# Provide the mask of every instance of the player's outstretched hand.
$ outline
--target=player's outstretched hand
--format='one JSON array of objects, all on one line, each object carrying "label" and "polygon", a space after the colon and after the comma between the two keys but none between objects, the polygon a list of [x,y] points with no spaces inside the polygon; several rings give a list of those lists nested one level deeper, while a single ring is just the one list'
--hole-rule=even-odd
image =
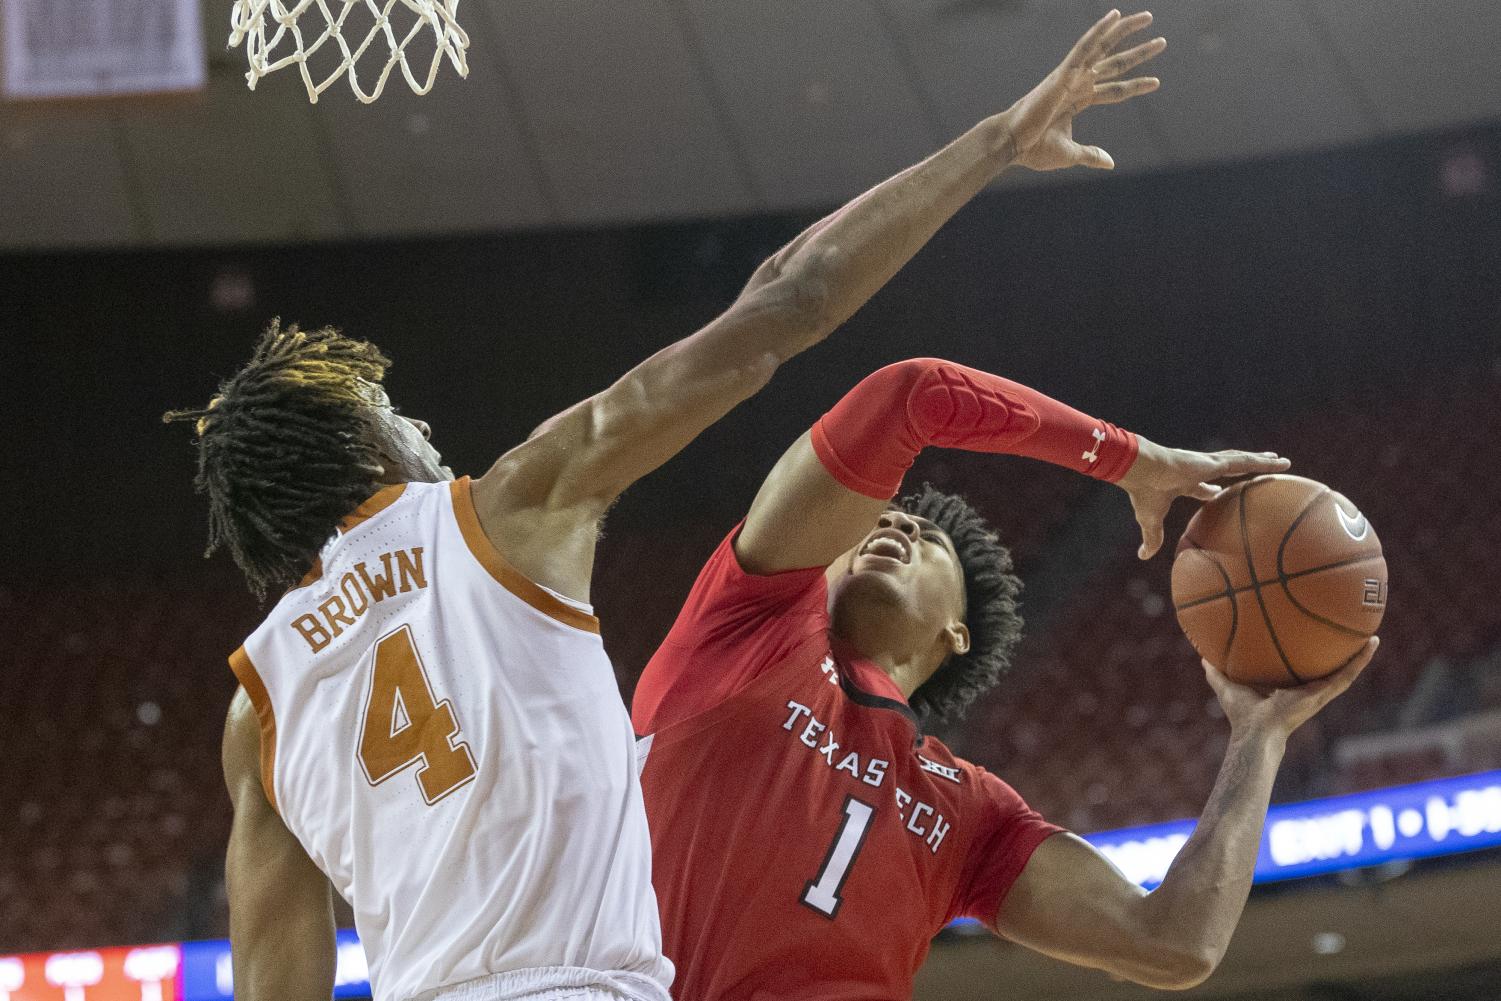
[{"label": "player's outstretched hand", "polygon": [[1164,536],[1163,523],[1173,501],[1180,496],[1188,496],[1201,501],[1213,500],[1223,490],[1210,482],[1217,479],[1282,472],[1290,468],[1291,462],[1270,452],[1256,453],[1234,450],[1206,453],[1162,447],[1138,435],[1139,449],[1137,459],[1118,484],[1129,495],[1142,535],[1142,542],[1138,550],[1139,559],[1148,559],[1161,549]]},{"label": "player's outstretched hand", "polygon": [[1283,740],[1349,687],[1370,662],[1379,645],[1379,640],[1372,636],[1365,646],[1347,665],[1327,677],[1295,687],[1263,693],[1253,688],[1233,682],[1207,661],[1202,662],[1207,678],[1217,697],[1234,732],[1256,733]]},{"label": "player's outstretched hand", "polygon": [[1160,81],[1154,77],[1118,78],[1159,54],[1166,46],[1166,40],[1160,37],[1117,52],[1124,40],[1152,24],[1152,15],[1146,11],[1125,17],[1112,9],[1081,37],[1063,61],[1035,88],[1000,116],[1015,143],[1014,162],[1040,172],[1081,165],[1101,169],[1113,169],[1114,161],[1101,147],[1076,144],[1072,132],[1073,119],[1090,106],[1117,103],[1156,90]]}]

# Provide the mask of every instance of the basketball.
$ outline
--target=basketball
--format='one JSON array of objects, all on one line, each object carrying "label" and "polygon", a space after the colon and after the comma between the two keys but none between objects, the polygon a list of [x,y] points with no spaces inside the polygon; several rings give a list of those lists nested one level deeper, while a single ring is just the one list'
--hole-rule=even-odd
[{"label": "basketball", "polygon": [[1329,675],[1351,660],[1380,626],[1386,604],[1387,568],[1376,531],[1351,501],[1319,482],[1296,476],[1274,473],[1233,485],[1194,514],[1179,543],[1172,572],[1172,596],[1179,623],[1198,654],[1236,682],[1267,687],[1292,687]]},{"label": "basketball", "polygon": [[[967,0],[778,3],[473,0],[0,0],[0,371],[14,412],[62,417],[68,474],[30,476],[0,517],[0,1001],[839,1001],[979,1001],[993,982],[1027,983],[1031,1001],[1129,1001],[1166,989],[1234,1001],[1501,1001],[1501,559],[1490,551],[1501,517],[1501,337],[1482,333],[1501,302],[1501,3],[1280,3],[1134,5]],[[56,435],[8,438],[6,469],[57,468]],[[1447,86],[1415,86],[1413,66],[1443,66]],[[981,927],[1026,948],[978,948]]]}]

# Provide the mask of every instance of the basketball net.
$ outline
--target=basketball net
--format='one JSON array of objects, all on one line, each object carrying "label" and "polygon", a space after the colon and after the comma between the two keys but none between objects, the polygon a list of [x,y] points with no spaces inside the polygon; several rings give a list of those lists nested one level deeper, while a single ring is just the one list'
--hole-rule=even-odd
[{"label": "basketball net", "polygon": [[[229,47],[245,44],[250,69],[245,77],[252,91],[261,77],[296,63],[312,103],[340,77],[346,75],[358,100],[367,104],[378,99],[392,70],[398,67],[415,94],[424,95],[431,89],[445,54],[461,77],[467,77],[466,52],[470,38],[456,20],[457,0],[234,0]],[[418,78],[406,56],[406,47],[429,31],[436,46],[424,80]],[[357,65],[371,48],[388,54],[370,92],[363,89],[357,73]],[[327,45],[330,51],[321,61],[342,56],[334,69],[316,83],[307,61]],[[362,38],[345,36],[349,14],[362,8],[375,19]],[[404,31],[392,23],[392,8],[398,8],[398,19],[404,21],[404,11],[415,15],[415,21]]]}]

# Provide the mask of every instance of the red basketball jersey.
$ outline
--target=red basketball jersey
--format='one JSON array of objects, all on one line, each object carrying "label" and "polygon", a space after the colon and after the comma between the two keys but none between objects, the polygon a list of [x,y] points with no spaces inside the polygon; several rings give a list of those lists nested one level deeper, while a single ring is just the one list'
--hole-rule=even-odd
[{"label": "red basketball jersey", "polygon": [[953,755],[939,740],[924,736],[898,688],[880,668],[830,641],[825,575],[821,567],[763,577],[746,574],[733,553],[733,532],[706,565],[667,640],[649,664],[636,691],[633,715],[638,734],[649,735],[642,781],[653,844],[653,876],[661,912],[665,952],[678,968],[673,994],[684,1001],[807,998],[829,1001],[907,998],[932,937],[953,918],[971,916],[992,927],[1000,902],[1040,841],[1057,831],[996,776]]}]

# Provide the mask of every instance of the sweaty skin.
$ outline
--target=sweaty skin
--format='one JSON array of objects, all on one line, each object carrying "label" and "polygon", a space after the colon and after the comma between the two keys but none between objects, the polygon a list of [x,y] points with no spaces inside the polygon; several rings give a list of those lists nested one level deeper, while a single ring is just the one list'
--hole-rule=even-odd
[{"label": "sweaty skin", "polygon": [[[1148,894],[1129,881],[1089,844],[1071,835],[1056,835],[1038,846],[995,917],[1000,934],[1040,952],[1159,988],[1184,988],[1203,982],[1221,960],[1248,895],[1262,823],[1288,735],[1357,678],[1376,649],[1374,640],[1360,658],[1324,682],[1266,696],[1230,682],[1206,663],[1206,674],[1232,725],[1232,736],[1217,783],[1196,829],[1159,888]],[[759,492],[735,547],[745,568],[763,574],[829,562],[833,632],[883,668],[908,698],[950,655],[967,651],[963,585],[950,540],[934,527],[847,486],[824,465],[806,433],[785,454]],[[1142,552],[1149,555],[1161,546],[1161,520],[1177,496],[1207,499],[1219,492],[1212,479],[1286,469],[1287,461],[1265,453],[1227,452],[1208,454],[1164,448],[1141,437],[1137,457],[1118,483],[1129,495],[1143,532]],[[892,417],[886,408],[865,413],[873,433]]]},{"label": "sweaty skin", "polygon": [[[782,362],[827,337],[889,280],[956,211],[1012,163],[1036,170],[1114,166],[1106,152],[1072,140],[1072,118],[1091,105],[1117,103],[1156,89],[1156,78],[1119,78],[1162,50],[1160,39],[1116,53],[1119,42],[1150,23],[1150,14],[1124,18],[1112,11],[1084,35],[1061,65],[1010,109],[987,118],[934,155],[866,192],[805,231],[759,267],[730,308],[704,328],[653,355],[601,392],[551,418],[523,443],[507,451],[472,486],[480,527],[508,562],[528,579],[574,599],[588,602],[599,521],[625,487],[669,459],[718,418],[765,385]],[[239,694],[226,720],[224,770],[236,813],[227,862],[237,978],[248,1000],[327,997],[333,974],[332,923],[327,882],[272,811],[258,782],[259,733]],[[426,428],[390,412],[384,400],[372,400],[372,431],[385,458],[383,482],[432,481],[451,477],[426,439]]]},{"label": "sweaty skin", "polygon": [[[1223,957],[1248,895],[1270,791],[1290,733],[1350,685],[1375,653],[1374,639],[1360,657],[1326,681],[1265,696],[1231,682],[1205,662],[1206,675],[1233,729],[1217,784],[1192,835],[1159,888],[1148,894],[1128,880],[1093,847],[1071,834],[1055,835],[1037,847],[996,914],[996,929],[1004,936],[1043,953],[1157,988],[1187,988],[1205,980]],[[885,671],[908,698],[952,655],[968,651],[963,578],[950,540],[934,526],[849,487],[827,468],[806,433],[784,455],[760,489],[737,540],[736,554],[748,572],[767,574],[828,563],[832,632]],[[1211,480],[1287,469],[1289,462],[1268,453],[1224,452],[1209,454],[1166,448],[1138,437],[1138,453],[1118,484],[1129,496],[1142,531],[1141,555],[1149,556],[1162,546],[1162,520],[1175,497],[1209,500],[1220,491]],[[863,412],[872,439],[893,421],[889,407]]]},{"label": "sweaty skin", "polygon": [[[1375,640],[1348,667],[1322,682],[1265,696],[1230,682],[1206,663],[1206,675],[1233,729],[1222,770],[1198,825],[1158,889],[1148,894],[1132,883],[1086,842],[1065,833],[1049,837],[1036,848],[994,918],[999,933],[1035,950],[1157,988],[1186,988],[1204,981],[1222,958],[1247,897],[1271,786],[1290,734],[1351,684],[1376,652]],[[746,573],[768,576],[805,567],[828,567],[832,633],[881,668],[908,698],[951,656],[968,650],[963,583],[948,538],[902,512],[888,511],[885,491],[853,489],[846,469],[829,470],[807,433],[786,452],[760,489],[733,548]],[[1269,453],[1221,452],[1212,454],[1165,448],[1140,437],[1136,457],[1116,482],[1128,496],[1141,530],[1140,558],[1151,558],[1163,545],[1163,520],[1173,500],[1183,495],[1203,502],[1219,494],[1216,479],[1285,470],[1289,463]],[[1102,73],[1121,71],[1162,51],[1161,39],[1105,59],[1116,42],[1150,22],[1150,14],[1121,18],[1114,11],[1096,26],[1034,94],[1068,92],[1042,138],[1016,159],[1033,167],[1064,155],[1069,162],[1108,167],[1108,155],[1072,144],[1072,114],[1100,96]],[[859,410],[870,424],[868,441],[902,433],[888,409]],[[1156,82],[1134,81],[1133,93],[1146,93]],[[817,237],[828,220],[799,239]],[[859,456],[858,447],[838,454]]]}]

